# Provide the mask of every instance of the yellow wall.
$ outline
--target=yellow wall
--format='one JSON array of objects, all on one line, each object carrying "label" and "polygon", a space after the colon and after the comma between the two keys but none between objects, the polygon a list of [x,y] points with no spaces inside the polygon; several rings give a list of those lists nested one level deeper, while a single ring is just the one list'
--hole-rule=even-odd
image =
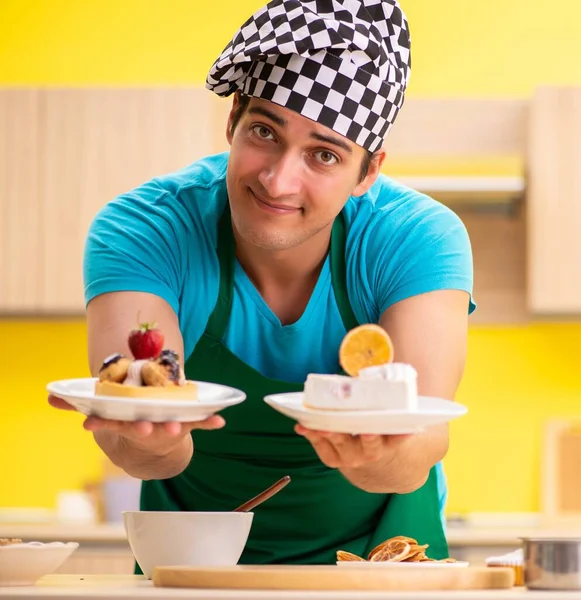
[{"label": "yellow wall", "polygon": [[[0,84],[45,84],[68,85],[93,84],[178,84],[204,81],[208,69],[239,23],[265,2],[261,0],[223,0],[219,3],[187,0],[28,0],[3,0],[0,4]],[[576,0],[488,0],[482,3],[459,0],[401,0],[409,19],[413,48],[413,62],[410,95],[431,95],[527,96],[538,83],[580,83],[581,75],[578,58],[581,54],[581,38],[577,33],[581,19],[581,3]]]},{"label": "yellow wall", "polygon": [[83,321],[1,320],[0,325],[0,377],[3,387],[0,398],[0,472],[2,480],[0,487],[0,506],[34,506],[53,507],[57,491],[64,489],[76,489],[100,474],[100,452],[92,440],[92,435],[81,427],[83,418],[79,413],[58,411],[48,405],[45,387],[48,382],[59,379],[90,376],[86,356],[86,331]]},{"label": "yellow wall", "polygon": [[466,371],[457,400],[469,407],[469,413],[451,425],[451,446],[445,465],[450,484],[449,512],[522,511],[535,511],[540,509],[540,468],[543,428],[546,418],[581,415],[581,324],[562,323],[506,327],[472,327],[469,334],[469,351]]},{"label": "yellow wall", "polygon": [[[539,508],[539,470],[540,442],[543,420],[551,416],[581,414],[581,386],[579,380],[579,361],[581,341],[581,324],[539,324],[523,327],[474,327],[470,330],[468,367],[457,399],[469,407],[469,414],[452,424],[451,449],[445,462],[450,486],[449,511],[530,511]],[[57,489],[77,487],[100,474],[101,458],[90,434],[82,429],[82,415],[54,410],[46,404],[45,384],[52,379],[89,376],[86,360],[86,332],[83,320],[66,321],[0,320],[0,359],[3,395],[0,404],[0,455],[2,459],[0,495],[0,506],[35,505],[52,507]]]},{"label": "yellow wall", "polygon": [[[200,83],[237,24],[261,4],[263,0],[225,0],[218,4],[185,0],[107,0],[79,2],[72,0],[4,0],[0,5],[0,85],[136,85]],[[470,414],[452,426],[452,446],[446,464],[451,489],[449,511],[534,510],[539,507],[539,463],[542,420],[552,415],[581,413],[581,385],[577,378],[581,343],[581,325],[551,324],[520,327],[471,328],[470,351],[466,375],[458,399],[469,406]],[[403,0],[412,28],[414,62],[410,94],[417,96],[528,96],[539,83],[581,83],[581,40],[575,29],[581,18],[581,3],[576,0],[490,0],[486,2]],[[47,406],[44,386],[48,380],[88,374],[85,353],[85,328],[82,321],[30,321],[0,320],[0,366],[3,393],[0,402],[0,446],[1,466],[0,506],[52,506],[58,489],[78,487],[100,473],[100,456],[89,434],[81,429],[81,415],[58,412]]]}]

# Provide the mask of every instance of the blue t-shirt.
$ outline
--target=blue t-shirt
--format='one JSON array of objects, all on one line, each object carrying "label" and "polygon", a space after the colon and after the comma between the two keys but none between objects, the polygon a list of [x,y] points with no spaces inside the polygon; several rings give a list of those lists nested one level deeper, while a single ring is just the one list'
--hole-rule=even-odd
[{"label": "blue t-shirt", "polygon": [[[97,295],[117,291],[138,291],[156,294],[167,301],[178,315],[186,360],[204,331],[218,294],[219,268],[216,252],[217,224],[227,201],[226,176],[228,152],[202,159],[179,171],[156,178],[114,199],[103,207],[92,222],[86,242],[84,261],[85,298],[87,303]],[[472,294],[473,278],[472,255],[469,239],[463,223],[452,210],[426,196],[381,175],[369,191],[361,197],[350,197],[344,208],[347,234],[346,249],[347,286],[354,314],[360,323],[376,322],[388,307],[407,297],[439,289],[460,289]],[[310,372],[333,372],[337,359],[336,351],[345,332],[332,289],[330,266],[328,257],[306,309],[297,322],[284,326],[268,306],[238,263],[235,268],[233,304],[224,343],[237,356],[266,377],[302,383]],[[445,502],[446,486],[442,471],[439,465],[442,506]],[[476,307],[471,300],[469,312]]]}]

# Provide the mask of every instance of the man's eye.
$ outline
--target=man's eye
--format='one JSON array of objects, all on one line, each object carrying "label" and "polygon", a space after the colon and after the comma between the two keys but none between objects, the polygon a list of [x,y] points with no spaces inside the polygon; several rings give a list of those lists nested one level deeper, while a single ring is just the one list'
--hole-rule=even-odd
[{"label": "man's eye", "polygon": [[327,165],[332,165],[338,162],[338,158],[332,153],[328,151],[319,151],[315,153],[315,155],[320,163]]},{"label": "man's eye", "polygon": [[264,139],[269,139],[269,136],[272,137],[272,132],[266,127],[262,125],[257,125],[252,128],[252,130],[259,138]]}]

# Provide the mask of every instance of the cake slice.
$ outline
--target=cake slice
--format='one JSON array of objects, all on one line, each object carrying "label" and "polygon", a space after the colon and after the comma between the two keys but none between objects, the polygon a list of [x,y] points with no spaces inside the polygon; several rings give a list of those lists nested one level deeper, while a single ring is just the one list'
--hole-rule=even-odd
[{"label": "cake slice", "polygon": [[128,344],[133,356],[133,360],[118,353],[111,355],[105,359],[100,370],[98,380],[95,385],[95,394],[102,396],[117,396],[150,399],[167,399],[196,400],[198,396],[198,387],[195,382],[187,381],[180,365],[177,353],[170,349],[163,349],[164,337],[161,331],[156,328],[154,324],[145,323],[140,326],[139,330],[134,330],[129,334]]},{"label": "cake slice", "polygon": [[305,383],[303,398],[304,405],[309,408],[327,410],[417,410],[417,373],[411,365],[400,363],[391,363],[362,369],[357,377],[350,377],[341,375],[309,374]]}]

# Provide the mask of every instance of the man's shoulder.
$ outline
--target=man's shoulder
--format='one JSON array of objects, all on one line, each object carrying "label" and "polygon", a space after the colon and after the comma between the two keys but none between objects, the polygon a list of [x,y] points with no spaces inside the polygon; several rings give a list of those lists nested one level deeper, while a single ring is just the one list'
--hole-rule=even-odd
[{"label": "man's shoulder", "polygon": [[176,171],[155,177],[153,181],[166,191],[177,197],[183,194],[187,195],[190,190],[210,190],[225,183],[226,174],[228,162],[228,152],[204,157]]},{"label": "man's shoulder", "polygon": [[100,212],[109,216],[121,219],[127,219],[136,224],[142,221],[150,225],[155,225],[160,218],[163,222],[179,222],[185,224],[195,221],[206,221],[219,215],[226,199],[226,187],[225,180],[228,157],[225,153],[202,158],[178,170],[153,177],[135,187],[120,194],[108,202]]},{"label": "man's shoulder", "polygon": [[463,227],[461,220],[453,210],[431,197],[385,175],[381,174],[367,193],[359,197],[351,197],[345,208],[350,232],[355,235],[365,236],[379,233],[383,236],[405,238],[413,237],[436,236],[450,228],[458,226]]}]

